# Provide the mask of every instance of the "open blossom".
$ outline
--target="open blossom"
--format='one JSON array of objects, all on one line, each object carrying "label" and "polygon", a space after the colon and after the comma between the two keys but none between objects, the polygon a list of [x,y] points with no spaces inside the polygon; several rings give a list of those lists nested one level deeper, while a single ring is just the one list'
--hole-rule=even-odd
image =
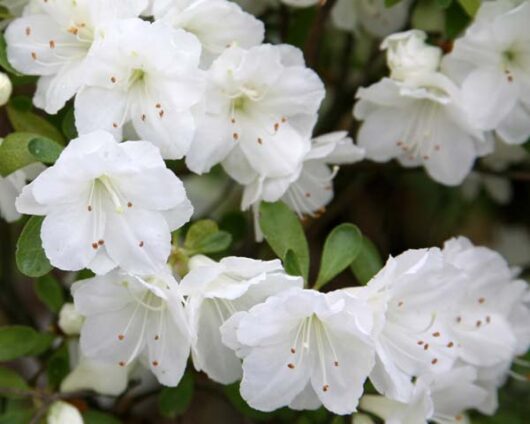
[{"label": "open blossom", "polygon": [[413,82],[401,82],[386,78],[367,88],[360,88],[357,94],[358,101],[354,109],[354,114],[357,119],[364,121],[357,137],[359,146],[366,150],[366,157],[375,161],[384,162],[396,158],[402,165],[410,167],[422,165],[433,179],[447,185],[459,185],[471,170],[476,158],[491,152],[492,142],[467,119],[467,112],[462,108],[461,94],[457,86],[447,77],[439,72],[415,77]]},{"label": "open blossom", "polygon": [[332,10],[331,15],[334,25],[338,28],[347,31],[358,32],[361,28],[371,34],[378,37],[383,37],[402,28],[407,21],[410,2],[409,0],[404,0],[397,3],[390,7],[387,7],[384,0],[339,0]]},{"label": "open blossom", "polygon": [[151,141],[159,148],[165,159],[181,159],[188,151],[196,129],[191,109],[202,97],[204,85],[198,66],[201,48],[195,37],[181,30],[175,30],[159,23],[151,23],[137,19],[120,20],[105,29],[105,37],[94,43],[88,61],[91,71],[85,78],[85,85],[75,99],[75,112],[76,126],[81,134],[101,129],[112,132],[121,140],[124,125],[130,122],[140,138]]},{"label": "open blossom", "polygon": [[269,177],[280,177],[290,175],[297,169],[310,148],[310,136],[317,117],[316,113],[324,96],[323,84],[315,73],[305,67],[301,52],[290,46],[262,45],[246,50],[234,46],[227,49],[213,63],[208,73],[208,84],[204,103],[198,117],[198,130],[187,159],[187,165],[193,171],[199,173],[207,172],[213,165],[221,162],[228,173],[242,184],[246,183],[247,172],[238,179],[241,161],[245,160],[256,173]]},{"label": "open blossom", "polygon": [[386,423],[399,424],[425,424],[430,421],[439,424],[459,423],[464,424],[464,411],[471,408],[475,408],[483,402],[486,397],[486,391],[476,384],[477,372],[471,367],[457,367],[444,374],[420,377],[415,384],[413,395],[410,401],[406,403],[375,395],[366,395],[361,399],[360,406],[364,411],[370,412],[384,419]]},{"label": "open blossom", "polygon": [[87,357],[112,364],[116,367],[125,367],[138,358],[145,361],[162,385],[177,386],[183,374],[189,354],[191,337],[184,312],[183,300],[178,290],[178,284],[168,271],[143,277],[129,275],[118,270],[105,275],[77,282],[72,287],[72,293],[77,311],[85,317],[80,339],[81,353]]},{"label": "open blossom", "polygon": [[287,405],[295,409],[316,409],[322,404],[329,410],[337,414],[348,414],[354,412],[363,390],[363,384],[374,363],[374,354],[370,334],[372,330],[372,314],[367,304],[338,292],[323,294],[316,291],[294,288],[270,297],[263,303],[256,305],[248,311],[235,314],[222,327],[223,341],[237,352],[243,360],[243,378],[241,384],[241,394],[251,407],[264,411],[271,411]]},{"label": "open blossom", "polygon": [[4,219],[8,222],[13,222],[19,219],[21,215],[17,210],[15,205],[16,199],[22,191],[27,181],[35,178],[45,167],[40,164],[32,164],[16,171],[5,177],[0,176],[0,217]]},{"label": "open blossom", "polygon": [[20,213],[45,216],[42,226],[41,234],[44,250],[51,263],[59,269],[74,270],[89,268],[98,273],[106,273],[118,265],[130,272],[147,273],[164,267],[171,248],[170,233],[188,221],[192,213],[192,207],[187,198],[182,183],[166,166],[160,155],[159,150],[150,143],[138,141],[118,144],[108,132],[98,131],[80,137],[70,142],[54,165],[43,172],[31,183],[24,188],[16,203],[17,209]]},{"label": "open blossom", "polygon": [[211,379],[226,384],[232,383],[241,377],[241,364],[234,352],[222,343],[220,329],[224,322],[236,312],[247,310],[256,304],[262,302],[269,296],[290,288],[303,286],[302,278],[289,276],[285,273],[279,260],[264,261],[235,257],[228,257],[216,262],[204,256],[195,256],[189,261],[190,271],[181,282],[181,293],[187,297],[186,309],[192,332],[195,336],[192,348],[193,360],[196,369],[205,371]]},{"label": "open blossom", "polygon": [[376,322],[374,333],[376,353],[376,365],[370,376],[371,381],[379,392],[392,399],[407,403],[413,394],[412,378],[424,375],[445,373],[452,368],[458,356],[457,344],[447,329],[448,325],[442,313],[452,304],[458,301],[463,280],[457,269],[445,263],[441,250],[434,249],[410,250],[394,258],[390,258],[384,267],[367,286],[347,290],[353,297],[367,300],[373,306]]},{"label": "open blossom", "polygon": [[483,130],[495,130],[506,143],[519,144],[525,143],[530,135],[530,64],[527,57],[530,53],[530,32],[527,27],[530,17],[530,4],[527,0],[515,8],[513,0],[501,0],[493,2],[484,2],[478,12],[476,18],[463,37],[455,42],[454,48],[444,61],[444,67],[449,74],[462,83],[463,99],[472,117]]},{"label": "open blossom", "polygon": [[337,164],[353,163],[362,160],[364,156],[364,151],[353,143],[352,139],[348,137],[346,132],[339,131],[317,137],[312,140],[311,149],[307,154],[297,170],[290,175],[279,178],[266,178],[255,173],[249,165],[243,162],[239,164],[243,172],[249,172],[248,178],[252,182],[245,186],[242,203],[242,209],[245,210],[252,205],[257,206],[261,201],[274,202],[281,199],[300,216],[315,214],[327,205],[333,198],[333,189],[332,182],[338,170]]},{"label": "open blossom", "polygon": [[20,18],[16,19],[10,24],[5,33],[8,58],[13,67],[24,74],[40,76],[34,100],[35,105],[49,113],[55,113],[64,106],[65,102],[75,95],[82,85],[87,74],[86,58],[94,40],[98,35],[102,24],[113,22],[119,19],[137,16],[145,6],[145,0],[107,2],[107,0],[37,0],[28,5],[27,12]]},{"label": "open blossom", "polygon": [[214,58],[218,56],[229,46],[233,43],[243,48],[249,48],[261,44],[265,32],[263,23],[250,14],[243,11],[239,5],[227,0],[155,0],[152,7],[155,18],[176,28],[182,29],[195,35],[199,40],[203,48],[203,62],[209,64]]}]

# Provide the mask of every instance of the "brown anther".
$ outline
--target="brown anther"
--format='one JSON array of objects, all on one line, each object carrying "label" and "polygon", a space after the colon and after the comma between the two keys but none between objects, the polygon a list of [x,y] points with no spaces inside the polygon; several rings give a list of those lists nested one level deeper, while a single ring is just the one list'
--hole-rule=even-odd
[{"label": "brown anther", "polygon": [[92,211],[92,207],[93,206],[89,205],[88,204],[87,209],[90,213]]},{"label": "brown anther", "polygon": [[161,110],[159,113],[160,118],[162,118],[164,116],[165,112],[164,110]]},{"label": "brown anther", "polygon": [[77,27],[73,26],[67,29],[68,32],[74,35],[77,35],[79,30],[78,29]]},{"label": "brown anther", "polygon": [[34,52],[32,52],[31,55],[32,59],[35,60],[37,59],[37,54]]},{"label": "brown anther", "polygon": [[125,336],[121,334],[119,336],[118,334],[118,338],[120,341],[124,340],[124,338]]},{"label": "brown anther", "polygon": [[295,368],[295,365],[293,363],[289,363],[287,366],[288,368],[293,369]]},{"label": "brown anther", "polygon": [[334,361],[334,366],[337,367],[339,366],[339,362],[338,361]]},{"label": "brown anther", "polygon": [[399,307],[403,306],[404,302],[403,301],[399,301],[401,302],[398,302],[398,307]]},{"label": "brown anther", "polygon": [[463,420],[463,416],[461,415],[457,415],[456,417],[455,415],[455,420],[457,421],[461,421]]},{"label": "brown anther", "polygon": [[127,205],[128,208],[132,208],[133,206],[134,205],[130,202],[128,202]]},{"label": "brown anther", "polygon": [[233,124],[237,123],[236,122],[235,118],[231,118],[231,123]]},{"label": "brown anther", "polygon": [[162,104],[158,103],[154,106],[157,108],[161,108],[161,105]]},{"label": "brown anther", "polygon": [[453,342],[449,342],[447,345],[448,348],[452,348],[454,345],[454,343]]},{"label": "brown anther", "polygon": [[322,390],[325,392],[327,392],[329,389],[329,384],[328,386],[327,384],[323,386]]},{"label": "brown anther", "polygon": [[114,128],[118,128],[118,124],[114,122],[112,125]]},{"label": "brown anther", "polygon": [[291,348],[290,351],[293,355],[294,354],[296,353],[296,349],[295,348]]},{"label": "brown anther", "polygon": [[155,368],[156,367],[159,365],[158,361],[153,361],[152,364]]},{"label": "brown anther", "polygon": [[482,297],[478,299],[478,303],[481,304],[483,304],[485,302],[485,298]]},{"label": "brown anther", "polygon": [[435,365],[438,361],[437,357],[436,359],[435,357],[431,362],[432,365]]},{"label": "brown anther", "polygon": [[146,120],[146,115],[144,114],[141,115],[141,120],[144,121]]},{"label": "brown anther", "polygon": [[307,192],[306,191],[305,196],[306,198],[310,198],[311,197],[311,193]]},{"label": "brown anther", "polygon": [[424,341],[420,340],[416,343],[421,346],[422,345],[424,344]]},{"label": "brown anther", "polygon": [[235,141],[237,141],[239,138],[239,134],[237,133],[233,133],[232,136]]},{"label": "brown anther", "polygon": [[325,187],[325,190],[330,191],[334,188],[330,185],[329,185]]},{"label": "brown anther", "polygon": [[401,141],[397,141],[396,144],[399,148],[400,147],[403,145],[403,142]]},{"label": "brown anther", "polygon": [[278,131],[279,129],[279,123],[275,123],[274,126],[274,131]]},{"label": "brown anther", "polygon": [[260,138],[257,139],[258,144],[261,144],[259,145],[263,144],[263,140]]},{"label": "brown anther", "polygon": [[105,240],[99,240],[98,243],[99,246],[103,246],[105,242],[103,241]]},{"label": "brown anther", "polygon": [[125,366],[125,362],[124,361],[120,361],[119,364],[120,367],[124,367]]},{"label": "brown anther", "polygon": [[476,323],[476,327],[478,328],[482,325],[482,321],[480,320],[479,319]]},{"label": "brown anther", "polygon": [[440,332],[435,332],[431,335],[434,337],[440,337]]},{"label": "brown anther", "polygon": [[140,241],[139,246],[140,247],[144,247],[144,241]]},{"label": "brown anther", "polygon": [[54,40],[50,40],[49,43],[50,48],[54,49],[56,46],[56,44]]},{"label": "brown anther", "polygon": [[26,27],[25,32],[26,36],[30,36],[31,34],[31,27]]},{"label": "brown anther", "polygon": [[489,324],[491,321],[491,317],[490,316],[486,316],[486,322]]},{"label": "brown anther", "polygon": [[435,151],[440,151],[441,147],[440,145],[435,145],[434,147]]},{"label": "brown anther", "polygon": [[462,319],[459,315],[456,319],[456,322],[459,323],[463,320]]},{"label": "brown anther", "polygon": [[99,243],[95,242],[91,244],[92,248],[95,250],[99,249],[98,248],[98,244]]},{"label": "brown anther", "polygon": [[284,117],[282,117],[281,120],[282,123],[284,123],[288,120]]},{"label": "brown anther", "polygon": [[425,351],[429,349],[429,344],[428,343],[424,345],[424,349]]},{"label": "brown anther", "polygon": [[161,338],[160,337],[159,335],[155,335],[154,338],[155,341],[157,341]]},{"label": "brown anther", "polygon": [[116,83],[117,81],[116,77],[112,76],[110,80],[111,80],[112,83]]},{"label": "brown anther", "polygon": [[427,155],[426,155],[424,156],[423,157],[424,160],[428,160],[431,158]]}]

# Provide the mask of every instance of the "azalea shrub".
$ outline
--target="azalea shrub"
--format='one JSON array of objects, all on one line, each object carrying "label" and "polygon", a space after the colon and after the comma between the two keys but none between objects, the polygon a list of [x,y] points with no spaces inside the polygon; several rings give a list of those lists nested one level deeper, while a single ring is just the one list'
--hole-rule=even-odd
[{"label": "azalea shrub", "polygon": [[530,412],[530,287],[530,17],[530,0],[0,0],[0,245],[0,424],[216,423],[376,424],[527,423]]}]

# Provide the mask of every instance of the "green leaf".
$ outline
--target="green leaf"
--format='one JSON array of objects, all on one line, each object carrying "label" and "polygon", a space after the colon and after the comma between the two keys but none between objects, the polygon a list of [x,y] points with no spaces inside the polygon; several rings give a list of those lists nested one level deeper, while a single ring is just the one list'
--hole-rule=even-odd
[{"label": "green leaf", "polygon": [[41,277],[36,281],[34,288],[37,295],[40,300],[54,313],[58,313],[63,305],[65,300],[64,297],[64,292],[60,284],[53,276],[48,274]]},{"label": "green leaf", "polygon": [[465,29],[470,22],[470,18],[459,3],[455,2],[447,9],[446,14],[446,26],[445,31],[447,37],[453,39],[459,36]]},{"label": "green leaf", "polygon": [[184,244],[185,248],[192,254],[201,253],[208,254],[220,252],[226,250],[230,245],[232,241],[232,236],[227,232],[219,230],[217,223],[211,220],[201,220],[193,224],[187,232]]},{"label": "green leaf", "polygon": [[16,107],[16,103],[15,104],[12,100],[7,106],[7,111],[9,119],[15,130],[19,132],[28,132],[51,139],[63,145],[65,142],[64,138],[59,130],[45,119],[42,117],[37,115],[30,110],[21,109]]},{"label": "green leaf", "polygon": [[78,133],[75,124],[74,107],[69,108],[64,117],[61,124],[61,128],[63,133],[68,140],[74,139],[78,137]]},{"label": "green leaf", "polygon": [[293,250],[289,249],[287,252],[283,261],[284,268],[287,273],[288,274],[294,276],[301,276],[302,274],[298,260],[296,255]]},{"label": "green leaf", "polygon": [[439,7],[445,9],[452,5],[453,0],[438,0],[436,1]]},{"label": "green leaf", "polygon": [[26,424],[30,422],[32,417],[35,413],[31,407],[27,407],[29,408],[23,410],[19,410],[9,411],[1,415],[0,416],[0,424]]},{"label": "green leaf", "polygon": [[[14,371],[8,368],[0,367],[0,388],[16,389],[22,391],[29,390],[29,387],[24,379],[18,374]],[[20,398],[20,396],[14,395],[3,395],[2,393],[2,397],[6,397],[15,399]]]},{"label": "green leaf", "polygon": [[353,224],[346,223],[340,225],[334,229],[328,236],[325,243],[319,273],[315,287],[317,289],[321,288],[335,277],[341,272],[348,268],[356,258],[361,250],[363,243],[363,237],[359,229]]},{"label": "green leaf", "polygon": [[7,52],[6,50],[7,46],[3,33],[0,33],[0,66],[10,73],[18,76],[22,75],[12,67],[7,58]]},{"label": "green leaf", "polygon": [[21,357],[31,355],[36,355],[42,352],[45,343],[47,343],[48,347],[51,342],[48,334],[44,333],[39,333],[30,327],[22,326],[10,326],[0,328],[0,361],[9,361]]},{"label": "green leaf", "polygon": [[52,270],[52,266],[45,254],[42,244],[40,233],[42,224],[44,217],[37,216],[33,216],[27,222],[17,242],[16,255],[16,261],[18,269],[25,275],[33,278],[37,278],[46,274]]},{"label": "green leaf", "polygon": [[86,410],[82,415],[84,424],[121,424],[120,420],[109,414],[100,411],[92,410]]},{"label": "green leaf", "polygon": [[70,371],[70,365],[69,354],[68,349],[66,344],[64,344],[52,354],[47,363],[47,370],[48,384],[53,388],[58,388],[63,380],[68,374]]},{"label": "green leaf", "polygon": [[50,349],[55,338],[54,334],[46,332],[47,333],[37,333],[34,339],[34,345],[30,352],[29,351],[29,356],[38,356],[44,353]]},{"label": "green leaf", "polygon": [[462,7],[470,17],[474,17],[479,9],[481,4],[481,0],[458,0],[460,4]]},{"label": "green leaf", "polygon": [[363,236],[362,247],[358,255],[351,265],[352,271],[360,283],[364,284],[368,283],[371,279],[383,267],[383,263],[379,253],[372,241]]},{"label": "green leaf", "polygon": [[307,240],[302,226],[296,215],[282,202],[272,203],[262,202],[260,209],[260,226],[265,238],[272,249],[280,258],[285,258],[288,250],[292,250],[296,257],[303,277],[307,281],[309,270],[309,250]]},{"label": "green leaf", "polygon": [[54,164],[63,150],[63,146],[52,140],[48,138],[42,137],[38,137],[30,140],[28,144],[28,151],[32,154],[34,158],[45,164]]},{"label": "green leaf", "polygon": [[31,133],[12,133],[5,137],[0,144],[0,175],[5,177],[18,170],[32,163],[36,162],[36,158],[29,152],[28,147],[29,142],[37,136]]},{"label": "green leaf", "polygon": [[174,418],[183,414],[188,408],[192,400],[194,392],[194,381],[192,373],[186,373],[177,387],[164,387],[160,393],[158,400],[159,410],[162,416],[169,418]]},{"label": "green leaf", "polygon": [[385,0],[385,7],[389,8],[399,3],[404,0]]}]

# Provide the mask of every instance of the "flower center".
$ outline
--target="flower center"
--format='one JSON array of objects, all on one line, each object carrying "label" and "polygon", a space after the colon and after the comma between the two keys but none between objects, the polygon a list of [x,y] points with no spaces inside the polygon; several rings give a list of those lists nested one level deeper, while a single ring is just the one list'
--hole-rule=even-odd
[{"label": "flower center", "polygon": [[143,83],[146,74],[144,70],[140,69],[133,69],[129,77],[129,87],[131,87],[137,84]]}]

